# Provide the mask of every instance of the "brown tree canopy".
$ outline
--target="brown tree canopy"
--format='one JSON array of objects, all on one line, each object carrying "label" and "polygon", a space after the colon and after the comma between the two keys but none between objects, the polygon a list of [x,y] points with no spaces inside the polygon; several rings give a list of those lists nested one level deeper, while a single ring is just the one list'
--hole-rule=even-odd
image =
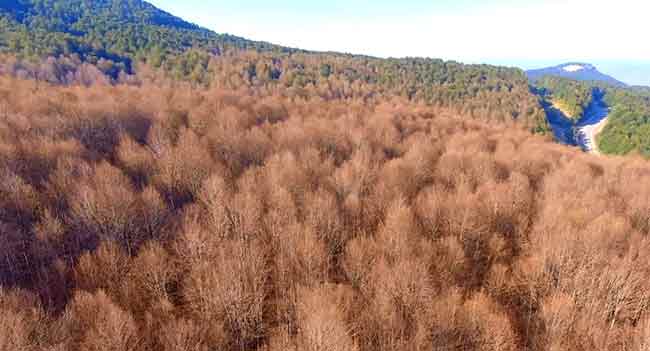
[{"label": "brown tree canopy", "polygon": [[[523,121],[514,122],[507,109],[469,109],[460,104],[430,104],[393,93],[374,94],[364,85],[331,78],[303,87],[242,81],[243,76],[222,73],[209,88],[182,83],[140,81],[133,85],[56,86],[37,81],[0,77],[0,350],[465,350],[645,350],[648,345],[650,318],[647,282],[650,278],[650,164],[636,158],[598,158],[555,144],[546,137],[532,135]],[[497,91],[481,102],[486,106],[499,100]]]}]

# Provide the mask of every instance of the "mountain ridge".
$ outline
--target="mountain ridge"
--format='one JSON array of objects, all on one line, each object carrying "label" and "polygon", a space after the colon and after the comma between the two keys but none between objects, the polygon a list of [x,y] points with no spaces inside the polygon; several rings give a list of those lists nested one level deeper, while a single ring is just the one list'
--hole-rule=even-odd
[{"label": "mountain ridge", "polygon": [[627,87],[627,84],[609,75],[600,72],[595,65],[588,63],[575,61],[553,66],[537,69],[527,70],[526,73],[531,81],[536,81],[546,76],[552,76],[571,79],[581,81],[589,81],[606,83],[618,87]]}]

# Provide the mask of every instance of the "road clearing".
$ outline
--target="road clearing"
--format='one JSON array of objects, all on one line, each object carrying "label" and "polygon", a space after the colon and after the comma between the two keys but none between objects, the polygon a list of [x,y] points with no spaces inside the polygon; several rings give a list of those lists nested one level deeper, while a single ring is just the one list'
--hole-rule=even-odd
[{"label": "road clearing", "polygon": [[591,105],[582,118],[576,123],[575,129],[575,138],[576,144],[582,148],[586,152],[597,155],[601,155],[598,146],[596,138],[606,125],[608,120],[608,116],[610,111],[609,107],[602,102],[602,100],[596,100]]}]

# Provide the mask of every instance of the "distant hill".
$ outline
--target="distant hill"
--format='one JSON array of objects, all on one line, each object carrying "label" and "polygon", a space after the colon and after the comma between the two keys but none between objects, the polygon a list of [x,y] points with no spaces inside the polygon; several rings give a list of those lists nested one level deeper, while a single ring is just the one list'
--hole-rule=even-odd
[{"label": "distant hill", "polygon": [[601,82],[620,87],[625,87],[626,84],[608,75],[602,73],[593,65],[585,63],[567,63],[561,65],[539,69],[531,70],[526,72],[531,80],[536,81],[546,76],[552,76],[572,79],[582,81],[590,81]]}]

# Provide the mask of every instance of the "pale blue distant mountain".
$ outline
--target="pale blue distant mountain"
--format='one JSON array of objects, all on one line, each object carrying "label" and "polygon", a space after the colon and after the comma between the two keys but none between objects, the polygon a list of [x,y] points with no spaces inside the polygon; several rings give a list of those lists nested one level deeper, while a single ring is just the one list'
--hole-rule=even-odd
[{"label": "pale blue distant mountain", "polygon": [[602,82],[617,86],[624,87],[628,85],[609,75],[602,73],[592,64],[576,62],[569,62],[561,65],[539,69],[529,70],[526,72],[531,80],[537,80],[545,76],[554,76],[566,78],[583,81],[593,81]]}]

